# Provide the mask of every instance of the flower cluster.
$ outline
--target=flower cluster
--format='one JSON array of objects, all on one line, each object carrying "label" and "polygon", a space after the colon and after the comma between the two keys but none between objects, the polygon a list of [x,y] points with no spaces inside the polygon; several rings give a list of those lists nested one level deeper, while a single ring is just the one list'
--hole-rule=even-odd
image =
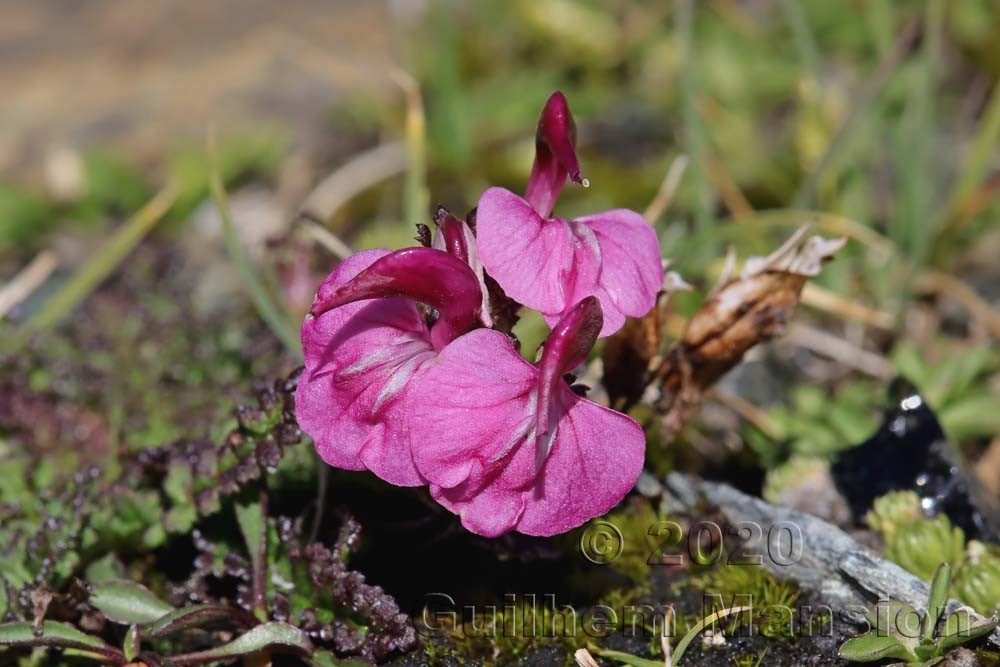
[{"label": "flower cluster", "polygon": [[[548,99],[537,128],[535,160],[524,198],[497,186],[483,192],[473,226],[448,214],[439,215],[431,247],[361,251],[339,264],[321,285],[301,331],[306,365],[296,395],[296,416],[326,463],[339,468],[370,471],[392,484],[408,486],[428,485],[433,498],[460,517],[467,530],[490,537],[512,530],[533,535],[554,535],[610,510],[632,487],[643,465],[645,440],[641,427],[627,416],[584,398],[572,389],[565,376],[584,361],[598,338],[615,333],[629,316],[641,316],[653,307],[664,277],[656,233],[639,214],[621,208],[567,221],[551,213],[567,178],[584,185],[575,150],[575,127],[565,97],[557,91]],[[524,360],[507,334],[493,328],[489,284],[494,280],[515,303],[539,311],[552,328],[536,364]]]}]

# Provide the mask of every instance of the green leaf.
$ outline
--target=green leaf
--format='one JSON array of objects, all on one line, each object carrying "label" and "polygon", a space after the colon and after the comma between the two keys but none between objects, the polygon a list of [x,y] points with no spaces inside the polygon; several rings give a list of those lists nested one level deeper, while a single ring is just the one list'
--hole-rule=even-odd
[{"label": "green leaf", "polygon": [[260,620],[267,620],[266,602],[263,598],[264,586],[259,583],[266,581],[266,549],[267,545],[266,514],[261,502],[247,503],[235,503],[236,517],[250,556],[253,574],[255,598],[253,602],[256,614]]},{"label": "green leaf", "polygon": [[238,625],[249,626],[254,624],[256,619],[241,610],[233,608],[214,605],[197,605],[176,610],[167,614],[141,629],[143,636],[150,638],[159,638],[168,636],[193,627],[203,627],[207,625],[225,621]]},{"label": "green leaf", "polygon": [[125,576],[124,569],[113,553],[109,553],[103,557],[90,563],[86,569],[86,580],[93,583],[106,581],[115,579],[119,579]]},{"label": "green leaf", "polygon": [[919,661],[928,661],[938,656],[938,646],[931,644],[923,644],[912,648]]},{"label": "green leaf", "polygon": [[32,243],[42,234],[52,228],[53,224],[57,219],[51,204],[38,195],[16,188],[5,183],[0,183],[0,247],[6,248],[21,247]]},{"label": "green leaf", "polygon": [[[883,636],[888,635],[916,638],[920,630],[919,625],[913,625],[912,619],[918,619],[919,615],[916,609],[902,602],[890,600],[877,604],[874,610],[867,612],[867,618],[878,634]],[[900,627],[900,623],[904,623],[904,627]]]},{"label": "green leaf", "polygon": [[897,658],[909,661],[916,661],[916,656],[894,636],[881,636],[870,633],[846,640],[839,650],[840,657],[857,662],[872,662],[887,658]]},{"label": "green leaf", "polygon": [[128,580],[111,580],[91,585],[90,603],[114,622],[125,624],[144,624],[153,622],[174,610],[172,606],[161,600],[146,587]]},{"label": "green leaf", "polygon": [[27,622],[20,622],[0,624],[0,646],[10,647],[27,646],[37,646],[81,649],[87,651],[95,651],[102,654],[113,654],[117,651],[98,638],[88,635],[67,624],[53,621],[43,621],[42,635],[35,635],[32,624]]},{"label": "green leaf", "polygon": [[[892,350],[891,360],[896,370],[922,390],[926,395],[932,383],[925,357],[918,345],[910,341],[902,341]],[[932,407],[938,408],[932,401]],[[929,394],[926,400],[931,401]]]},{"label": "green leaf", "polygon": [[293,626],[279,622],[271,622],[257,626],[229,643],[203,651],[175,656],[170,661],[180,666],[227,660],[257,652],[263,649],[280,647],[305,656],[311,656],[316,650],[305,634]]},{"label": "green leaf", "polygon": [[981,620],[977,622],[973,614],[966,609],[962,609],[950,615],[942,632],[938,645],[939,653],[943,653],[949,649],[981,637],[993,631],[997,624],[997,620]]},{"label": "green leaf", "polygon": [[946,369],[946,389],[941,401],[941,408],[951,405],[954,401],[978,392],[974,390],[977,379],[992,371],[997,362],[997,355],[990,345],[980,345],[964,351],[947,360],[939,366]]},{"label": "green leaf", "polygon": [[951,566],[946,562],[939,565],[932,581],[928,601],[927,615],[925,619],[922,635],[923,642],[929,642],[933,640],[935,630],[941,618],[945,613],[949,590],[951,585]]},{"label": "green leaf", "polygon": [[975,437],[990,436],[1000,431],[1000,397],[984,389],[984,393],[971,395],[964,398],[943,408],[938,414],[943,428],[949,437],[956,440],[961,440]]}]

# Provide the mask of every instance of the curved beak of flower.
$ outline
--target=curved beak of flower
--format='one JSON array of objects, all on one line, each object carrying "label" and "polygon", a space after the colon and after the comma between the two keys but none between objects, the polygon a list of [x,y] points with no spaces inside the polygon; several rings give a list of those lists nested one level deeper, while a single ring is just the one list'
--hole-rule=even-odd
[{"label": "curved beak of flower", "polygon": [[310,312],[317,317],[330,310],[353,302],[370,299],[399,297],[408,298],[438,310],[439,318],[431,330],[431,340],[436,349],[441,349],[450,341],[474,327],[479,316],[482,302],[482,293],[477,277],[468,264],[446,252],[431,248],[415,247],[396,251],[382,257],[337,290],[316,300]]},{"label": "curved beak of flower", "polygon": [[590,183],[582,177],[575,148],[576,142],[576,126],[564,94],[557,91],[551,95],[543,109],[536,131],[536,155],[526,191],[525,198],[542,217],[548,217],[565,182],[567,176],[573,181],[587,187]]},{"label": "curved beak of flower", "polygon": [[556,389],[563,376],[584,361],[596,342],[603,325],[603,313],[598,299],[590,295],[579,302],[565,313],[553,329],[545,343],[539,365],[539,384],[537,414],[537,436],[538,462],[543,462],[548,453],[555,434],[551,407],[554,401]]},{"label": "curved beak of flower", "polygon": [[441,211],[435,220],[438,227],[438,232],[442,238],[445,251],[468,264],[470,255],[465,233],[463,229],[464,222],[446,211]]}]

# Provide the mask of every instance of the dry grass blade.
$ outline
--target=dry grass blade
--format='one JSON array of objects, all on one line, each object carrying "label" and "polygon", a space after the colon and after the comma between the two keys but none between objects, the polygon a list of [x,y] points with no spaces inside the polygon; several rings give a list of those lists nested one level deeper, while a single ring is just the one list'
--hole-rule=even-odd
[{"label": "dry grass blade", "polygon": [[781,431],[771,418],[765,411],[741,397],[717,387],[712,390],[711,396],[762,432],[773,441],[780,441],[782,437]]},{"label": "dry grass blade", "polygon": [[669,206],[678,187],[689,163],[688,157],[682,154],[674,158],[656,194],[644,212],[643,217],[651,224],[655,224],[662,216]]},{"label": "dry grass blade", "polygon": [[357,154],[321,181],[306,198],[300,209],[306,217],[322,221],[329,221],[340,208],[354,197],[371,187],[391,177],[404,172],[407,165],[407,150],[404,142],[393,142],[380,145]]},{"label": "dry grass blade", "polygon": [[792,323],[785,335],[784,340],[807,349],[819,355],[832,359],[844,365],[881,380],[888,381],[896,374],[891,363],[881,355],[863,349],[837,336],[821,330],[798,323]]},{"label": "dry grass blade", "polygon": [[109,239],[84,264],[19,330],[3,342],[4,349],[16,349],[22,346],[33,333],[53,327],[61,321],[104,280],[116,269],[125,258],[163,218],[175,201],[178,189],[169,184],[113,233]]},{"label": "dry grass blade", "polygon": [[575,661],[579,667],[600,667],[589,651],[585,648],[580,648],[574,654]]},{"label": "dry grass blade", "polygon": [[877,253],[879,261],[886,261],[897,254],[896,248],[892,241],[860,222],[840,215],[805,209],[775,209],[756,211],[730,220],[741,229],[747,223],[751,223],[755,227],[801,227],[804,221],[808,221],[815,226],[817,231],[837,236],[845,236],[864,245]]},{"label": "dry grass blade", "polygon": [[731,215],[736,218],[753,213],[753,208],[723,163],[709,155],[706,159],[707,174],[724,205]]},{"label": "dry grass blade", "polygon": [[392,69],[389,76],[397,83],[404,92],[406,104],[405,131],[406,143],[407,170],[404,192],[404,204],[403,219],[410,224],[416,225],[424,219],[429,205],[429,195],[426,182],[427,157],[426,138],[426,121],[422,97],[418,81],[406,71],[399,69]]},{"label": "dry grass blade", "polygon": [[23,269],[9,282],[0,289],[0,320],[4,317],[12,308],[26,300],[35,290],[39,288],[58,267],[59,261],[55,253],[49,250],[45,250],[36,255],[28,265]]},{"label": "dry grass blade", "polygon": [[935,271],[927,271],[917,276],[917,288],[920,292],[935,294],[953,299],[968,311],[969,315],[983,326],[995,339],[1000,339],[1000,314],[973,289],[959,279],[951,275]]},{"label": "dry grass blade", "polygon": [[343,260],[353,254],[352,248],[338,236],[334,234],[315,220],[308,218],[302,218],[301,224],[306,235],[313,240],[326,249],[339,259]]},{"label": "dry grass blade", "polygon": [[849,112],[838,127],[813,170],[809,173],[793,200],[795,208],[811,205],[821,178],[840,152],[857,122],[869,108],[916,42],[921,32],[920,21],[913,20],[904,27],[890,52],[883,61],[879,63],[870,78],[858,93]]},{"label": "dry grass blade", "polygon": [[893,331],[895,324],[895,320],[891,314],[855,302],[813,283],[806,283],[801,296],[801,302],[805,305],[838,317],[859,322],[867,326],[885,331]]}]

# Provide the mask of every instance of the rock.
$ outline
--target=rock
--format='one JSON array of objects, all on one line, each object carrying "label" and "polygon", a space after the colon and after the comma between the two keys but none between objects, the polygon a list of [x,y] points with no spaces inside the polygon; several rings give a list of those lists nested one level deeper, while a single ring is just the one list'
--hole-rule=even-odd
[{"label": "rock", "polygon": [[793,456],[789,461],[768,472],[762,494],[765,499],[774,504],[787,507],[811,514],[842,527],[848,526],[851,519],[851,513],[844,498],[838,491],[831,475],[829,465],[825,459],[817,457]]},{"label": "rock", "polygon": [[[843,621],[863,623],[863,610],[872,602],[882,599],[898,600],[916,608],[925,607],[929,592],[928,584],[895,564],[864,548],[841,529],[815,516],[787,508],[774,506],[761,499],[747,495],[727,485],[706,481],[672,472],[664,480],[668,495],[664,502],[664,510],[675,512],[682,508],[689,513],[715,508],[734,526],[756,524],[761,530],[751,532],[751,537],[745,544],[746,551],[761,555],[761,565],[780,578],[793,580],[805,589],[816,592]],[[965,606],[953,599],[948,605],[951,612]],[[1000,647],[1000,629],[988,640]]]}]

